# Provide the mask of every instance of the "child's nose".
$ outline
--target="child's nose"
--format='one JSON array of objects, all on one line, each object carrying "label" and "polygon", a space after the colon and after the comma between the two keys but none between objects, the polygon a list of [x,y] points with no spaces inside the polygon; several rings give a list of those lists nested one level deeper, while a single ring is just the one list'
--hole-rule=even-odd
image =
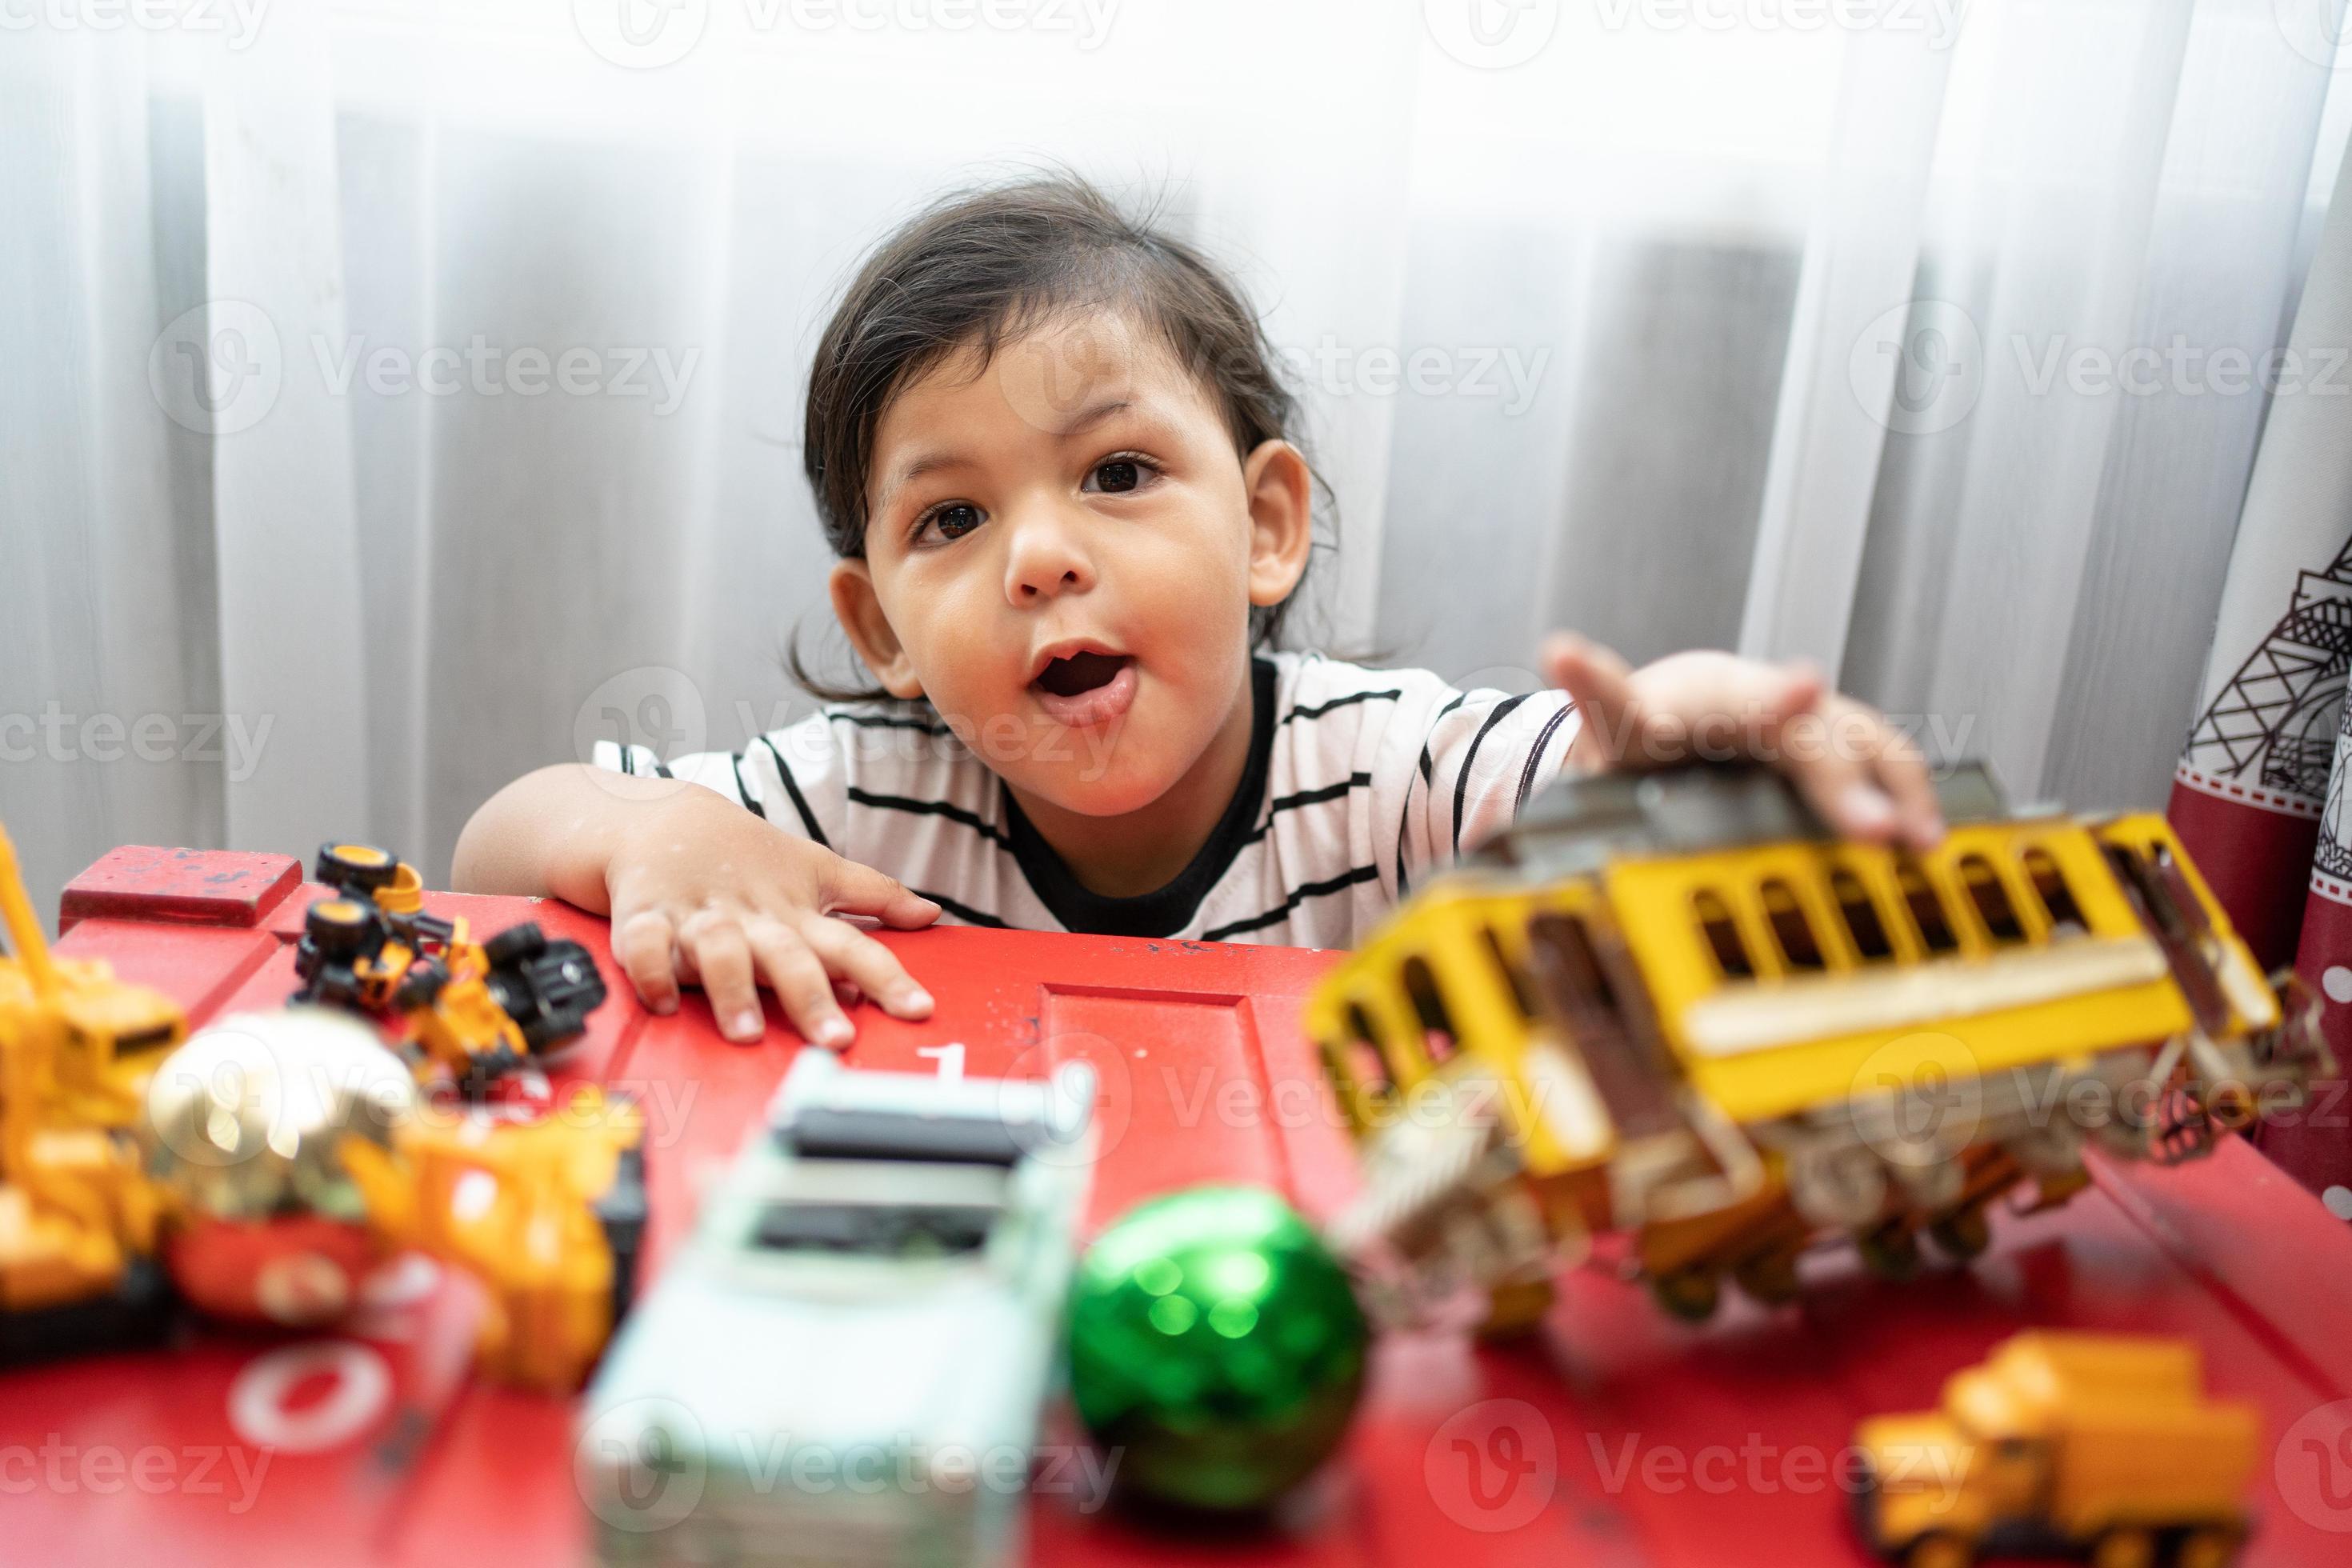
[{"label": "child's nose", "polygon": [[1094,586],[1095,567],[1071,528],[1056,518],[1037,518],[1020,521],[1014,526],[1007,570],[1007,597],[1016,606],[1041,603],[1070,592],[1083,592]]}]

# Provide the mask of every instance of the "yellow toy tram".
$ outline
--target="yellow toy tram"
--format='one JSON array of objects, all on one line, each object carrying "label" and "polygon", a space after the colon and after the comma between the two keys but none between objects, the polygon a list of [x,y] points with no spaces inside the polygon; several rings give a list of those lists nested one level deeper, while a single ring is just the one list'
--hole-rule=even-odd
[{"label": "yellow toy tram", "polygon": [[2267,982],[2161,816],[2011,813],[1986,769],[1967,764],[1938,781],[1948,836],[1923,855],[1836,840],[1781,777],[1757,767],[1713,767],[1561,780],[1518,823],[1423,891],[1331,974],[1308,1004],[1307,1024],[1365,1163],[1365,1193],[1332,1227],[1392,1317],[1417,1318],[1465,1289],[1482,1294],[1490,1331],[1531,1325],[1550,1300],[1553,1271],[1599,1235],[1620,1235],[1663,1308],[1694,1321],[1713,1312],[1726,1278],[1767,1303],[1795,1295],[1799,1253],[1829,1235],[1849,1235],[1874,1272],[1901,1278],[1916,1268],[1922,1232],[1956,1259],[1983,1250],[1993,1203],[2031,1182],[2035,1207],[2060,1204],[2083,1185],[2086,1139],[2122,1157],[2174,1161],[2205,1152],[2221,1131],[2299,1101],[2308,1079],[2332,1071],[2312,999],[2290,975]]}]

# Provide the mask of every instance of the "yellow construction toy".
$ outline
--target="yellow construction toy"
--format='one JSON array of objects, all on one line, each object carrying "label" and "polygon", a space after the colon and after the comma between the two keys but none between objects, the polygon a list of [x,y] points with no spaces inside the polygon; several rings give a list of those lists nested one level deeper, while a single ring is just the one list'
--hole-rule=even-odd
[{"label": "yellow construction toy", "polygon": [[2007,1340],[1985,1363],[1948,1379],[1939,1410],[1865,1419],[1854,1442],[1866,1468],[1853,1499],[1855,1525],[1868,1547],[1911,1568],[1966,1568],[1983,1552],[2086,1557],[2095,1568],[2222,1568],[2234,1560],[2250,1530],[2242,1494],[2257,1463],[2259,1417],[2252,1404],[2210,1401],[2203,1394],[2199,1352],[2187,1341],[2037,1331]]},{"label": "yellow construction toy", "polygon": [[0,958],[0,1363],[145,1342],[159,1336],[168,1323],[169,1292],[153,1260],[159,1209],[129,1133],[139,1114],[146,1076],[185,1036],[185,1017],[176,1004],[157,991],[119,981],[105,962],[52,958],[19,879],[13,844],[0,829],[0,911],[15,956]]},{"label": "yellow construction toy", "polygon": [[1747,766],[1563,780],[1532,804],[1520,823],[1423,891],[1328,976],[1307,1007],[1307,1024],[1365,1161],[1367,1190],[1332,1236],[1362,1264],[1376,1306],[1410,1320],[1465,1291],[1481,1296],[1489,1330],[1522,1328],[1542,1316],[1555,1270],[1598,1236],[1616,1235],[1665,1310],[1694,1320],[1712,1312],[1726,1278],[1769,1303],[1796,1292],[1798,1254],[1820,1237],[1851,1237],[1874,1271],[1900,1278],[1916,1268],[1922,1233],[1959,1259],[1984,1248],[1994,1202],[2030,1183],[2036,1205],[2060,1204],[2083,1185],[2086,1139],[2124,1158],[2186,1159],[2263,1110],[2299,1103],[2307,1081],[2332,1069],[2311,997],[2290,975],[2267,983],[2162,817],[2011,814],[1981,767],[1958,768],[1939,783],[1948,837],[1925,855],[1834,840],[1780,775]]},{"label": "yellow construction toy", "polygon": [[493,1080],[584,1031],[587,1015],[607,997],[594,958],[577,942],[549,942],[536,923],[521,922],[477,943],[465,919],[444,920],[423,913],[422,881],[415,868],[379,847],[330,843],[320,850],[313,877],[340,891],[310,906],[295,966],[303,983],[290,1000],[343,1005],[396,1027],[401,1047],[422,1079],[445,1073],[470,1095],[479,1097]]},{"label": "yellow construction toy", "polygon": [[501,1382],[553,1392],[577,1390],[629,1305],[646,1213],[642,1160],[644,1113],[635,1101],[584,1085],[542,1121],[518,1123],[473,1119],[404,1129],[391,1154],[364,1140],[346,1141],[345,1165],[365,1196],[371,1225],[390,1247],[413,1248],[463,1268],[488,1287],[490,1306],[477,1348],[479,1367]]}]

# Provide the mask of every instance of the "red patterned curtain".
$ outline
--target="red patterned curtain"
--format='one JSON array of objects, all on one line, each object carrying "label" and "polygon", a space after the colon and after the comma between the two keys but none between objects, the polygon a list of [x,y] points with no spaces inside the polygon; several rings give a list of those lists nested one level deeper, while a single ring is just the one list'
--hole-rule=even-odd
[{"label": "red patterned curtain", "polygon": [[[2352,730],[2347,730],[2346,680],[2352,668],[2352,203],[2340,178],[2286,348],[2271,362],[2272,402],[2244,504],[2207,668],[2202,701],[2177,771],[2168,816],[2231,916],[2266,965],[2294,964],[2324,1001],[2324,1030],[2340,1067],[2352,1068]],[[2257,1137],[2265,1152],[2317,1194],[2340,1218],[2352,1219],[2352,1099],[2341,1079],[2317,1087],[2308,1106],[2263,1128]]]}]

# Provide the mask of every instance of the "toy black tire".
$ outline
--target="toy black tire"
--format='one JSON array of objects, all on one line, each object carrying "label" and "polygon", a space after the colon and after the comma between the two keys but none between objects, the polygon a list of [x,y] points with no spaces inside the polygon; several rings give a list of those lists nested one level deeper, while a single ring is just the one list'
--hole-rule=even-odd
[{"label": "toy black tire", "polygon": [[525,1044],[533,1054],[540,1054],[584,1031],[584,1019],[572,1013],[556,1013],[540,1016],[520,1023],[520,1032]]},{"label": "toy black tire", "polygon": [[315,900],[305,916],[305,936],[315,952],[329,958],[350,958],[369,951],[376,924],[373,906],[355,899],[340,897]]},{"label": "toy black tire", "polygon": [[483,943],[485,958],[492,967],[500,967],[520,960],[534,957],[547,950],[548,942],[541,929],[534,922],[522,922],[493,935]]},{"label": "toy black tire", "polygon": [[313,880],[368,895],[395,880],[399,865],[396,855],[372,845],[331,842],[320,847],[314,867]]}]

